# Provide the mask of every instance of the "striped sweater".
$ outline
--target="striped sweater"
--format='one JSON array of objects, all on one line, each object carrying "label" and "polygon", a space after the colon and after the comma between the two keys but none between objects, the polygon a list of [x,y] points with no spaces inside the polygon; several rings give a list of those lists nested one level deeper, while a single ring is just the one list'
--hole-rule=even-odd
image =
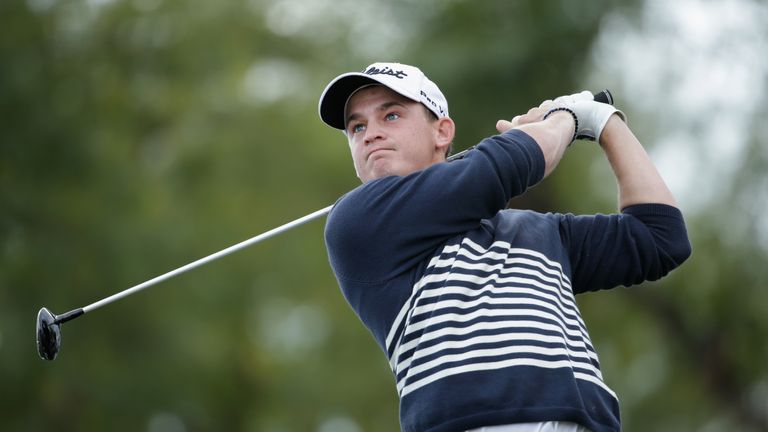
[{"label": "striped sweater", "polygon": [[330,261],[345,297],[387,355],[399,393],[401,428],[408,432],[460,431],[491,425],[544,421],[572,421],[597,432],[620,430],[618,399],[602,378],[599,361],[573,296],[578,293],[634,284],[664,276],[688,257],[690,249],[682,216],[676,208],[659,204],[636,205],[623,210],[622,214],[579,216],[504,209],[507,201],[542,179],[545,160],[536,142],[519,130],[486,139],[463,159],[436,165],[405,177],[388,177],[368,182],[339,199],[329,216],[325,234]]}]

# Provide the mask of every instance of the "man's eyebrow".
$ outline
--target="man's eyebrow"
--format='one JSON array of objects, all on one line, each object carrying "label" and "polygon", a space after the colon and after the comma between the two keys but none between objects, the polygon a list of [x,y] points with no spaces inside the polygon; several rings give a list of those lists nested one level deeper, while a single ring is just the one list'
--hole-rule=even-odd
[{"label": "man's eyebrow", "polygon": [[[405,108],[407,107],[404,104],[398,101],[391,101],[380,104],[376,109],[378,111],[384,111],[394,106],[397,106]],[[345,125],[349,125],[350,122],[357,119],[361,117],[360,113],[353,112],[347,116],[346,120]]]},{"label": "man's eyebrow", "polygon": [[381,111],[387,110],[393,106],[399,106],[405,108],[406,106],[402,103],[398,101],[391,101],[381,104],[378,108],[378,110]]}]

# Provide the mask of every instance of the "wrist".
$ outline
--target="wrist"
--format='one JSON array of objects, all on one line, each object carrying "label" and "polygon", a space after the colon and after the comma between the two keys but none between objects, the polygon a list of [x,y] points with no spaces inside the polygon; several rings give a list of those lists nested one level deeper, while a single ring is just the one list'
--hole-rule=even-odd
[{"label": "wrist", "polygon": [[567,133],[571,137],[568,143],[570,145],[576,138],[579,124],[577,116],[571,109],[564,107],[558,107],[550,110],[544,115],[543,120],[552,119],[556,122],[560,128],[564,128]]},{"label": "wrist", "polygon": [[619,113],[615,113],[610,116],[603,129],[597,142],[603,147],[616,141],[616,137],[621,134],[624,130],[629,129]]}]

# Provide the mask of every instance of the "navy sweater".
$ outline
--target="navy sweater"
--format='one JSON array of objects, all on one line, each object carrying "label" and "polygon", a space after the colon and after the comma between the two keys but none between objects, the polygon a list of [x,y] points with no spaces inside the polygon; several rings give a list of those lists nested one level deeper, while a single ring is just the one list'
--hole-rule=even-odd
[{"label": "navy sweater", "polygon": [[481,426],[542,421],[572,421],[597,432],[620,430],[618,399],[602,379],[597,356],[573,296],[577,293],[630,285],[662,277],[691,255],[683,217],[676,208],[656,203],[626,207],[621,214],[581,216],[504,209],[508,200],[543,179],[544,158],[538,145],[525,133],[515,130],[485,140],[463,159],[436,165],[404,177],[388,177],[368,182],[340,198],[328,217],[325,234],[330,261],[345,297],[386,354],[395,377],[400,401],[401,428],[408,432],[460,431]]}]

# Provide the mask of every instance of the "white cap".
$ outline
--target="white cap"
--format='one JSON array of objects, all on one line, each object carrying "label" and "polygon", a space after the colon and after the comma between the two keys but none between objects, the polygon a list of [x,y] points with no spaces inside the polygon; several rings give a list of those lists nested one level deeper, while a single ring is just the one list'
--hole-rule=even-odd
[{"label": "white cap", "polygon": [[413,66],[397,63],[373,63],[362,72],[346,73],[338,76],[327,85],[320,98],[319,105],[319,113],[322,120],[327,124],[337,129],[344,130],[346,126],[345,112],[348,101],[357,90],[373,84],[380,84],[414,101],[422,103],[439,118],[448,117],[448,105],[445,97],[436,84],[429,80],[419,68]]}]

